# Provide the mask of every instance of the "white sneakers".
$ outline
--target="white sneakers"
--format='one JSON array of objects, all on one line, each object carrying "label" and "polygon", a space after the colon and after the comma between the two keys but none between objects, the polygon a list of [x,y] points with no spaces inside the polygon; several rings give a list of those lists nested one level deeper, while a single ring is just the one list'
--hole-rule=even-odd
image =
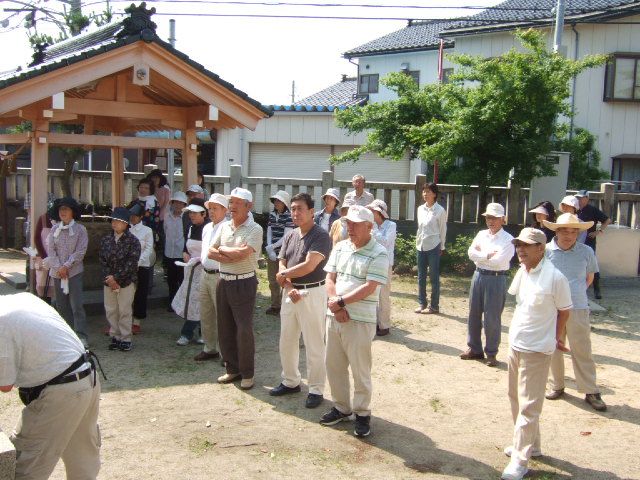
[{"label": "white sneakers", "polygon": [[189,344],[190,342],[190,341],[187,337],[183,336],[180,336],[178,340],[176,341],[176,345],[181,346],[185,346]]},{"label": "white sneakers", "polygon": [[[537,449],[533,449],[532,452],[531,457],[534,458],[543,456],[541,450]],[[513,446],[509,446],[504,449],[504,453],[507,457],[511,457],[513,450]]]},{"label": "white sneakers", "polygon": [[522,480],[524,476],[528,473],[528,467],[521,465],[516,462],[512,460],[507,466],[504,470],[501,476],[501,480]]}]

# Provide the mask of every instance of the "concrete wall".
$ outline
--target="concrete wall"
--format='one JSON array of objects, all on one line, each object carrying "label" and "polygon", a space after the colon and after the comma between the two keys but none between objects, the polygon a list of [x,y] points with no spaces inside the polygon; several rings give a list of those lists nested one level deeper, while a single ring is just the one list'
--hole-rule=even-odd
[{"label": "concrete wall", "polygon": [[601,274],[604,276],[627,277],[635,277],[639,275],[640,261],[640,230],[636,230],[623,227],[609,226],[604,233],[599,236],[597,242],[597,256]]}]

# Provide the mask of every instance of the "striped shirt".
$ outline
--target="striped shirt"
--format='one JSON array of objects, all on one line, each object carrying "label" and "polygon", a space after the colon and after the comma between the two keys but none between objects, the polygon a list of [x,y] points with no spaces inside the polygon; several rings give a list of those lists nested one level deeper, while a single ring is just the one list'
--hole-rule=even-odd
[{"label": "striped shirt", "polygon": [[[291,213],[287,210],[280,214],[274,210],[269,214],[268,227],[271,231],[271,244],[277,243],[279,241],[283,238],[285,232],[285,228],[293,229],[296,228],[292,220]],[[279,253],[281,246],[281,244],[274,249],[275,253]]]},{"label": "striped shirt", "polygon": [[[329,273],[337,273],[336,286],[336,295],[342,295],[347,294],[369,281],[374,281],[383,285],[388,282],[388,272],[389,266],[386,248],[378,243],[373,236],[367,244],[357,250],[350,240],[340,241],[333,249],[324,270]],[[379,296],[380,285],[371,295],[360,301],[346,305],[349,315],[352,320],[376,324],[376,308]],[[327,310],[329,317],[334,315]]]},{"label": "striped shirt", "polygon": [[249,273],[258,269],[258,259],[261,253],[261,249],[263,236],[263,231],[261,226],[253,220],[251,214],[244,223],[237,227],[234,226],[233,220],[224,222],[216,232],[212,243],[215,248],[222,246],[235,247],[239,247],[246,245],[250,247],[254,250],[254,254],[251,254],[239,261],[230,263],[220,263],[220,269],[221,273],[233,274],[237,275]]}]

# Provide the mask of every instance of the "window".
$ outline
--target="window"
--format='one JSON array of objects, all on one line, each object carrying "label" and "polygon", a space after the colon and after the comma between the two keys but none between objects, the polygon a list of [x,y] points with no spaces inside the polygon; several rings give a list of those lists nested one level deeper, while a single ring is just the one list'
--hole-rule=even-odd
[{"label": "window", "polygon": [[446,84],[450,83],[450,76],[454,73],[454,69],[452,68],[446,68],[442,70],[442,84]]},{"label": "window", "polygon": [[420,83],[420,71],[406,71],[405,73],[411,77],[415,82],[418,86]]},{"label": "window", "polygon": [[614,54],[613,58],[607,63],[605,71],[605,82],[604,101],[631,101],[640,102],[640,53],[625,54]]},{"label": "window", "polygon": [[362,94],[378,93],[379,83],[379,74],[365,74],[360,76],[359,87],[359,93]]}]

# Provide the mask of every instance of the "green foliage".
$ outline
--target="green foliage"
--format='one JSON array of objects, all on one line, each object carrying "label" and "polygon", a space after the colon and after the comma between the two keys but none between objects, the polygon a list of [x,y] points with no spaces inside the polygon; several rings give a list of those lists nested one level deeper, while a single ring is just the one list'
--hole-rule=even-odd
[{"label": "green foliage", "polygon": [[470,275],[476,267],[468,257],[468,250],[473,240],[474,236],[461,234],[456,237],[453,243],[446,244],[446,250],[441,259],[441,271],[460,274],[461,275]]},{"label": "green foliage", "polygon": [[[440,272],[463,275],[468,275],[474,271],[474,264],[469,260],[467,252],[473,240],[473,235],[458,235],[455,239],[453,243],[446,244],[446,250],[441,259]],[[396,239],[394,256],[395,260],[394,272],[398,274],[407,274],[411,273],[417,262],[416,255],[416,240],[415,235],[405,235],[399,234]]]},{"label": "green foliage", "polygon": [[608,178],[608,173],[599,168],[601,156],[596,146],[596,137],[587,130],[582,128],[576,128],[572,138],[567,134],[561,138],[554,141],[554,150],[568,152],[571,154],[569,167],[568,184],[568,189],[587,189],[591,190],[597,186],[599,180]]},{"label": "green foliage", "polygon": [[332,157],[332,162],[354,161],[363,153],[369,151],[388,158],[400,159],[408,152],[432,164],[437,160],[453,180],[466,185],[477,184],[483,192],[489,185],[505,183],[509,170],[514,169],[514,180],[524,185],[534,177],[552,173],[552,168],[541,156],[551,150],[551,140],[556,132],[556,118],[560,115],[569,116],[569,81],[580,72],[605,62],[606,56],[588,56],[577,62],[547,50],[543,34],[535,29],[515,33],[525,51],[512,50],[498,57],[490,58],[466,55],[454,55],[449,58],[460,66],[449,85],[433,84],[418,88],[411,78],[401,73],[390,74],[382,83],[396,93],[398,98],[388,102],[372,104],[336,112],[336,124],[352,133],[369,131],[365,145],[345,154]]}]

